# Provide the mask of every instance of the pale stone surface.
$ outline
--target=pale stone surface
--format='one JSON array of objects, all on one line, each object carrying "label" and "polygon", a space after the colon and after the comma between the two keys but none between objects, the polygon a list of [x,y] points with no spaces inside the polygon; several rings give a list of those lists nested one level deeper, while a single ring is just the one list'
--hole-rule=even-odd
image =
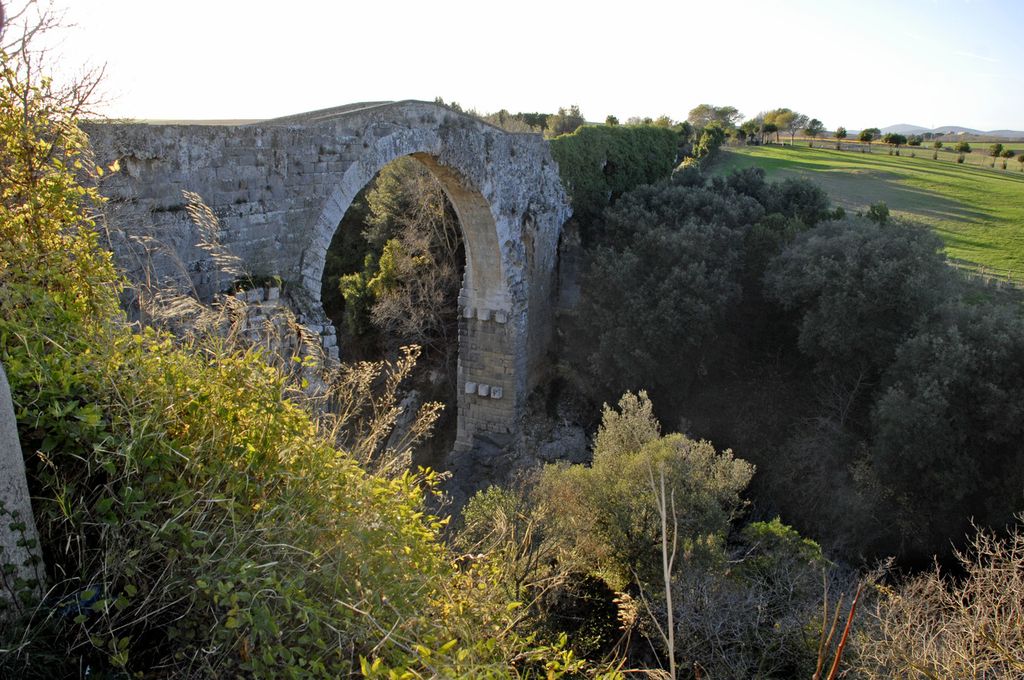
[{"label": "pale stone surface", "polygon": [[405,101],[352,105],[242,126],[92,124],[85,126],[99,163],[120,162],[121,171],[107,176],[99,188],[109,199],[110,246],[130,279],[193,289],[207,301],[234,278],[219,268],[186,214],[182,191],[198,192],[221,221],[219,239],[253,274],[282,275],[302,321],[319,332],[333,357],[338,351],[326,338],[333,334],[319,301],[323,270],[330,241],[355,195],[390,161],[409,155],[427,167],[441,182],[458,215],[466,243],[467,263],[461,299],[459,382],[487,384],[512,397],[495,401],[475,399],[468,391],[459,395],[457,447],[468,448],[478,433],[509,434],[516,430],[528,392],[544,374],[544,358],[550,340],[559,234],[571,211],[547,144],[539,135],[507,133],[476,119],[428,102]]},{"label": "pale stone surface", "polygon": [[[6,579],[21,578],[32,582],[43,570],[33,567],[30,560],[33,554],[26,546],[17,544],[23,540],[38,540],[27,483],[23,456],[9,386],[3,366],[0,364],[0,498],[6,510],[0,512],[0,568],[10,563],[16,570]],[[25,525],[24,531],[14,531],[10,525],[19,522]],[[5,588],[0,587],[0,598],[8,598],[9,594]],[[12,513],[16,513],[18,517],[12,517]]]}]

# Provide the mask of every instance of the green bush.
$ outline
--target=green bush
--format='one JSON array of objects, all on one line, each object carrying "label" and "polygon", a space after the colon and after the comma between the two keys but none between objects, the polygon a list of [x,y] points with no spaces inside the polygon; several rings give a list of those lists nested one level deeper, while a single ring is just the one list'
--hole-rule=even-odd
[{"label": "green bush", "polygon": [[864,220],[847,219],[802,234],[769,267],[765,280],[770,295],[787,309],[796,310],[799,316],[799,345],[802,352],[813,360],[819,370],[873,383],[890,363],[899,344],[913,333],[919,322],[937,309],[951,294],[952,277],[941,252],[942,241],[927,229],[900,224],[882,225]]},{"label": "green bush", "polygon": [[[733,531],[732,522],[741,506],[740,494],[752,478],[753,467],[727,451],[719,452],[707,441],[696,441],[679,434],[662,434],[645,393],[623,395],[617,410],[606,406],[596,439],[593,466],[548,466],[534,495],[546,542],[556,544],[554,561],[574,571],[599,577],[618,591],[619,619],[637,638],[627,656],[650,667],[649,649],[655,649],[663,669],[669,652],[663,632],[670,623],[675,627],[674,647],[677,669],[698,668],[712,677],[800,678],[813,673],[820,622],[823,575],[832,569],[817,546],[777,520],[752,523],[739,532]],[[590,632],[600,620],[601,601],[591,601]],[[667,569],[672,601],[669,607],[662,539],[672,559]],[[560,606],[574,612],[579,604],[569,597]],[[658,507],[661,500],[667,513],[664,524]]]},{"label": "green bush", "polygon": [[1024,476],[1019,463],[1024,453],[1021,436],[1024,419],[1024,323],[1015,312],[980,306],[949,309],[941,322],[923,330],[901,346],[884,377],[884,389],[873,410],[873,460],[875,473],[891,494],[906,545],[921,554],[944,549],[951,538],[956,544],[969,532],[972,519],[984,526],[1003,527],[1024,504]]},{"label": "green bush", "polygon": [[539,494],[558,511],[553,518],[554,531],[589,570],[620,590],[638,581],[650,591],[661,579],[661,529],[655,510],[655,492],[651,476],[666,475],[666,487],[673,496],[678,522],[680,550],[712,556],[725,540],[729,524],[741,506],[740,495],[753,474],[752,465],[733,457],[732,451],[717,452],[709,442],[692,440],[680,434],[661,435],[646,393],[623,395],[617,411],[606,405],[595,443],[593,466],[549,466],[544,472]]},{"label": "green bush", "polygon": [[601,232],[587,250],[579,306],[565,327],[565,367],[578,386],[599,403],[628,390],[649,389],[665,408],[674,408],[715,361],[720,345],[715,341],[727,333],[737,316],[736,309],[747,300],[756,308],[749,316],[764,313],[760,300],[761,275],[770,259],[800,232],[832,216],[824,192],[804,180],[767,183],[761,170],[749,170],[707,182],[698,169],[683,169],[667,181],[639,187],[626,194],[605,213]]},{"label": "green bush", "polygon": [[562,182],[572,201],[574,216],[586,226],[596,220],[607,206],[624,193],[641,185],[653,183],[670,175],[675,164],[680,141],[677,133],[667,128],[651,126],[604,126],[584,125],[571,134],[556,137],[549,142],[553,157],[557,161]]},{"label": "green bush", "polygon": [[438,536],[442,523],[424,507],[437,478],[430,472],[389,477],[366,474],[346,451],[337,449],[314,417],[295,401],[298,389],[257,351],[245,351],[215,336],[179,341],[146,328],[134,332],[118,309],[119,280],[89,218],[101,203],[97,193],[76,183],[75,171],[87,171],[82,136],[45,86],[22,85],[9,69],[0,97],[0,354],[10,378],[49,587],[46,598],[9,619],[0,631],[0,675],[47,678],[124,672],[138,676],[333,678],[359,673],[368,677],[502,677],[577,672],[581,665],[558,639],[546,644],[519,630],[515,608],[497,585],[494,566],[485,558],[461,570]]}]

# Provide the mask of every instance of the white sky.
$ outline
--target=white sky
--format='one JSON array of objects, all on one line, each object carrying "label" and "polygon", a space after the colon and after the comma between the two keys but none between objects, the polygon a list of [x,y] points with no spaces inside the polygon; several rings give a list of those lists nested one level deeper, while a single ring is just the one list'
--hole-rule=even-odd
[{"label": "white sky", "polygon": [[55,0],[77,27],[67,32],[58,50],[63,70],[106,63],[106,114],[119,117],[179,119],[272,117],[360,101],[444,98],[479,110],[548,111],[576,102],[589,120],[663,114],[682,120],[697,103],[732,104],[748,116],[784,105],[822,120],[829,129],[912,123],[925,126],[960,125],[982,129],[1024,128],[1024,0],[736,0],[729,2],[636,0],[614,3],[521,0],[517,1],[294,0],[288,3],[259,0]]}]

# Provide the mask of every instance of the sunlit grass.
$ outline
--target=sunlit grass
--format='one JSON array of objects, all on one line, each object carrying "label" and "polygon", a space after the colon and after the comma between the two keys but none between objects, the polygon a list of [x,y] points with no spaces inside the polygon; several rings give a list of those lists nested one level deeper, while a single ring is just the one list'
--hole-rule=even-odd
[{"label": "sunlit grass", "polygon": [[955,154],[941,155],[933,161],[931,148],[901,148],[901,156],[889,156],[886,145],[876,144],[872,153],[792,146],[755,146],[726,148],[714,167],[714,173],[725,173],[734,169],[755,166],[764,168],[771,178],[797,174],[812,179],[828,191],[834,203],[850,210],[862,210],[874,202],[884,201],[895,214],[909,217],[933,227],[944,239],[949,255],[981,266],[1007,270],[1016,278],[1024,278],[1024,174],[1016,158],[1009,159],[1006,170],[1001,170],[1001,158],[994,167],[955,163]]}]

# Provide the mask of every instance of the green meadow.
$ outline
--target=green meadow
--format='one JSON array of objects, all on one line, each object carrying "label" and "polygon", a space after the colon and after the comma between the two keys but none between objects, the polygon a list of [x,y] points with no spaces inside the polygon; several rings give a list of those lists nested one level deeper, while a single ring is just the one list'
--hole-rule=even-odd
[{"label": "green meadow", "polygon": [[818,182],[830,195],[834,203],[850,210],[862,210],[879,201],[885,202],[893,213],[931,226],[945,241],[950,256],[975,266],[1005,270],[1014,279],[1024,278],[1024,174],[1016,158],[1009,159],[1005,172],[997,160],[996,168],[955,163],[955,155],[939,154],[939,160],[932,160],[932,149],[901,149],[902,156],[889,155],[885,145],[876,144],[872,153],[792,146],[767,145],[723,148],[714,170],[717,174],[754,166],[764,168],[770,177],[803,176]]}]

